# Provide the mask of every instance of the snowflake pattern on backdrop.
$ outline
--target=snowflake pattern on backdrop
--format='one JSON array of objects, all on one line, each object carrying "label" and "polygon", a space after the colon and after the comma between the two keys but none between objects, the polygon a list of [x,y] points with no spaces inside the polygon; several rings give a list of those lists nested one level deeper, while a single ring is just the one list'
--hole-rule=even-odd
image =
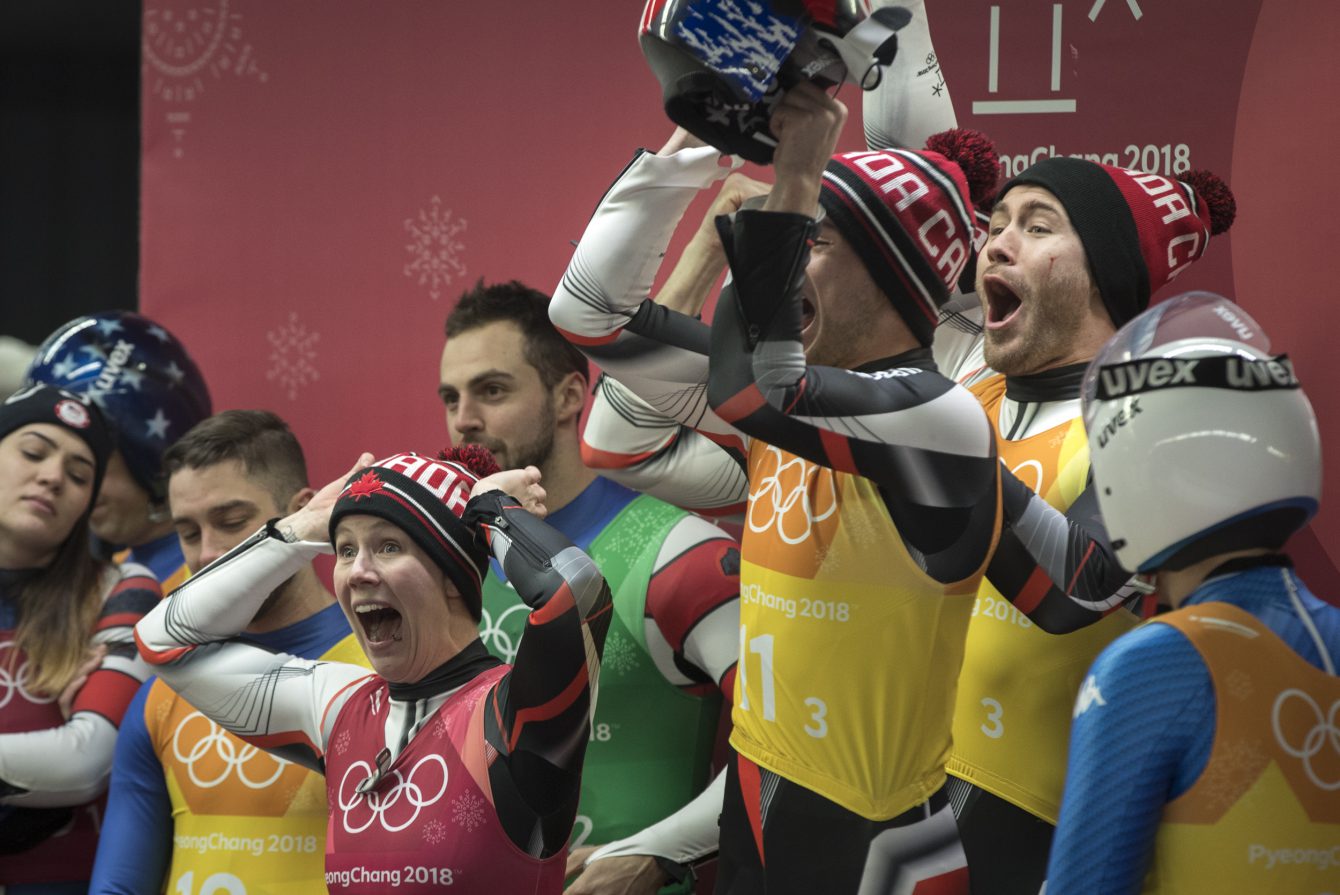
[{"label": "snowflake pattern on backdrop", "polygon": [[405,249],[414,259],[404,266],[404,275],[417,281],[418,285],[428,287],[429,295],[435,300],[439,299],[443,287],[449,285],[455,277],[462,277],[467,269],[460,257],[465,247],[459,237],[466,230],[467,222],[464,218],[454,218],[451,209],[443,209],[440,197],[433,195],[429,208],[419,210],[417,217],[405,219],[404,226],[411,239]]},{"label": "snowflake pattern on backdrop", "polygon": [[288,323],[269,331],[266,336],[271,346],[269,361],[270,367],[266,374],[266,379],[279,385],[287,394],[289,400],[297,400],[299,388],[319,379],[319,374],[314,365],[317,354],[315,346],[320,334],[306,330],[306,326],[299,322],[297,312],[290,312]]},{"label": "snowflake pattern on backdrop", "polygon": [[440,820],[432,819],[425,824],[422,831],[424,840],[430,845],[438,845],[445,841],[447,834],[447,828]]},{"label": "snowflake pattern on backdrop", "polygon": [[485,819],[484,809],[486,804],[483,799],[471,792],[465,792],[452,803],[452,816],[455,823],[463,828],[468,832],[472,832],[484,823]]},{"label": "snowflake pattern on backdrop", "polygon": [[611,630],[608,635],[601,658],[601,669],[622,677],[639,666],[638,650],[632,641],[622,632],[615,630]]},{"label": "snowflake pattern on backdrop", "polygon": [[143,9],[141,53],[143,77],[148,86],[146,101],[164,106],[164,118],[171,136],[172,156],[179,160],[185,156],[184,138],[192,117],[191,105],[206,91],[206,72],[216,81],[231,75],[236,80],[247,78],[264,84],[269,78],[259,63],[253,47],[243,36],[242,15],[230,9],[230,0],[149,0]]}]

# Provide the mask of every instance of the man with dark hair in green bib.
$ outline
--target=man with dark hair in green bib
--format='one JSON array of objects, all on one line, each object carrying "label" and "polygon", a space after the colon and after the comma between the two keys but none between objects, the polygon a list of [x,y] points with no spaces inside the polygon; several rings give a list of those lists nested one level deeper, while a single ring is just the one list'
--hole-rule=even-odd
[{"label": "man with dark hair in green bib", "polygon": [[[486,446],[504,467],[535,465],[542,471],[550,523],[592,556],[613,590],[615,615],[605,647],[598,703],[587,753],[569,871],[580,873],[568,893],[604,892],[617,883],[630,893],[690,892],[692,865],[716,852],[720,785],[707,788],[723,693],[731,694],[738,650],[738,546],[727,534],[705,520],[593,474],[582,462],[578,427],[589,389],[588,361],[559,334],[547,316],[549,297],[516,281],[485,286],[482,281],[463,295],[447,319],[439,388],[452,440]],[[495,564],[484,585],[482,637],[492,652],[510,662],[522,635],[528,610],[504,580]]]}]

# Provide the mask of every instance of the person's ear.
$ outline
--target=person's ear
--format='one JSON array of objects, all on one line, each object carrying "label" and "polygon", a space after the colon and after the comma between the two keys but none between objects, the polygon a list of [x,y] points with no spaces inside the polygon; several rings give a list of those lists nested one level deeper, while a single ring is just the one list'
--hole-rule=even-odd
[{"label": "person's ear", "polygon": [[316,493],[314,489],[310,487],[304,487],[292,495],[284,511],[284,515],[292,514],[306,505]]},{"label": "person's ear", "polygon": [[556,422],[561,424],[579,418],[585,406],[588,393],[588,383],[586,377],[575,371],[566,375],[554,388]]}]

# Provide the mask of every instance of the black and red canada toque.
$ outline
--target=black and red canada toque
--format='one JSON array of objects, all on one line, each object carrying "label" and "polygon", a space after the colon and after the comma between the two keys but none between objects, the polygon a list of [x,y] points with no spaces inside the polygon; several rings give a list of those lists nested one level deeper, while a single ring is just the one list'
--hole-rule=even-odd
[{"label": "black and red canada toque", "polygon": [[930,345],[940,306],[947,300],[973,254],[973,205],[995,187],[999,157],[989,139],[974,130],[958,129],[931,136],[926,151],[895,149],[837,154],[827,164],[820,191],[820,206],[845,240],[851,245],[873,279],[922,345]]},{"label": "black and red canada toque", "polygon": [[363,514],[385,519],[405,531],[436,563],[457,588],[475,620],[482,618],[482,582],[488,570],[488,552],[470,527],[461,520],[472,489],[479,479],[498,470],[491,454],[475,445],[434,459],[411,452],[390,456],[352,474],[333,507],[329,527],[332,544],[339,521],[347,515]]},{"label": "black and red canada toque", "polygon": [[999,193],[1002,198],[1015,186],[1032,185],[1048,190],[1061,203],[1084,248],[1091,275],[1113,324],[1119,328],[1147,308],[1152,295],[1204,254],[1211,236],[1227,231],[1233,222],[1237,209],[1231,192],[1221,179],[1206,171],[1190,171],[1178,179],[1067,157],[1053,157],[1038,162],[1007,182]]}]

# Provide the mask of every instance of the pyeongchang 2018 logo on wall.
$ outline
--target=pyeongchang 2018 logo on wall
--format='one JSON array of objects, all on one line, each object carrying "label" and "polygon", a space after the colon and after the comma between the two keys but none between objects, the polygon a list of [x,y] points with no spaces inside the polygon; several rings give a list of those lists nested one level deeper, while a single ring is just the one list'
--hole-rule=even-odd
[{"label": "pyeongchang 2018 logo on wall", "polygon": [[178,160],[186,155],[185,137],[192,118],[192,107],[205,92],[207,83],[243,79],[265,84],[269,74],[261,68],[252,45],[244,39],[241,14],[233,10],[234,0],[151,0],[144,5],[142,24],[142,54],[146,103],[161,103],[165,107],[163,121],[171,138],[171,155]]}]

